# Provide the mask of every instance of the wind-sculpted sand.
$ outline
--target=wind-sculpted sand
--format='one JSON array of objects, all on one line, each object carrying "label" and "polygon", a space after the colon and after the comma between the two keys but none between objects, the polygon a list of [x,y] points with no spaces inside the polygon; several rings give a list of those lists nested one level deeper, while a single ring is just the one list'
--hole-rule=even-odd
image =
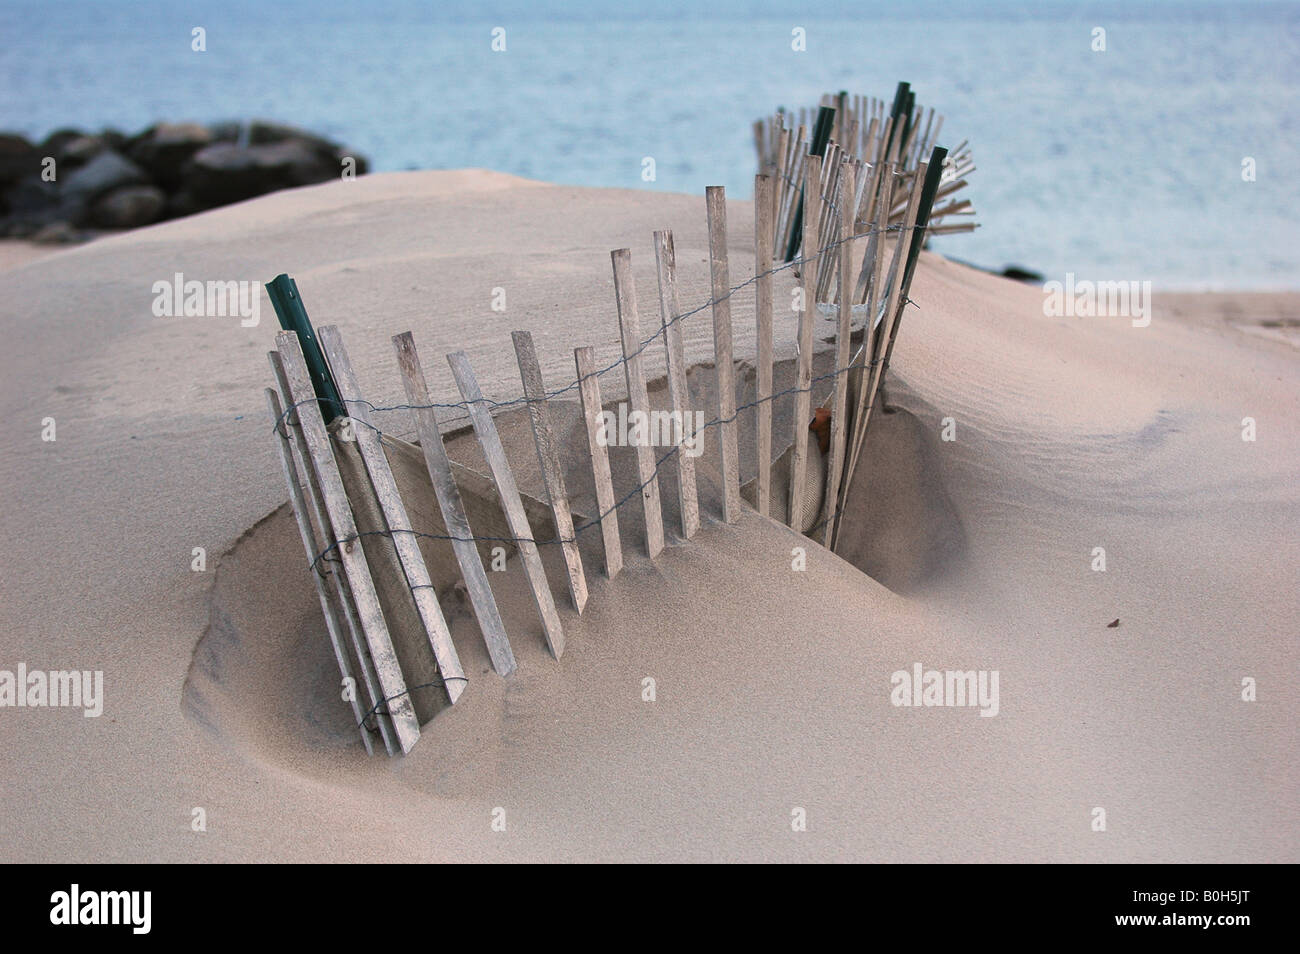
[{"label": "wind-sculpted sand", "polygon": [[[288,192],[14,264],[0,274],[6,504],[0,511],[0,669],[103,671],[103,711],[0,707],[0,857],[7,861],[466,860],[1297,861],[1297,569],[1300,562],[1300,358],[1288,331],[1300,315],[1297,295],[1156,295],[1153,320],[1045,317],[1042,292],[924,254],[845,516],[842,558],[746,507],[739,524],[721,523],[715,441],[699,459],[704,527],[688,545],[676,534],[675,485],[663,485],[668,550],[649,563],[634,506],[623,508],[626,569],[612,582],[599,574],[599,531],[582,536],[592,596],[581,619],[570,610],[555,548],[543,548],[568,642],[562,662],[550,658],[517,559],[491,578],[519,666],[506,680],[493,673],[469,609],[453,597],[444,606],[470,684],[458,704],[436,715],[406,758],[365,757],[350,719],[286,497],[262,403],[276,321],[267,302],[255,328],[237,318],[156,317],[152,287],[178,273],[203,281],[266,281],[282,271],[294,275],[314,323],[339,325],[368,398],[378,406],[404,404],[389,336],[413,330],[437,401],[458,400],[442,354],[465,349],[491,399],[521,394],[509,331],[531,330],[549,388],[573,380],[573,347],[594,344],[601,367],[618,355],[609,249],[631,247],[644,328],[656,319],[652,230],[674,229],[684,306],[708,299],[704,197],[558,187],[475,170],[392,174]],[[996,673],[997,707],[898,705],[897,684],[921,670]],[[694,387],[710,418],[712,330],[707,310],[683,324]],[[527,421],[516,408],[499,422],[525,491],[539,483]],[[733,300],[739,387],[752,389],[753,297],[748,287]],[[752,274],[752,208],[730,202],[732,284]],[[777,282],[778,390],[792,380],[794,325],[786,273]],[[616,489],[635,485],[630,448],[613,449]],[[752,419],[741,414],[742,481],[753,475]],[[590,478],[573,475],[574,512],[592,514]],[[473,440],[458,432],[447,441],[452,458],[476,465]],[[380,426],[410,438],[415,424],[398,410],[378,415]],[[563,440],[578,440],[574,406],[556,407]],[[776,405],[778,437],[794,426],[785,399]],[[650,348],[648,376],[663,376],[662,349]],[[620,374],[607,374],[604,398],[618,400]],[[1243,678],[1256,681],[1257,701],[1243,701]]]}]

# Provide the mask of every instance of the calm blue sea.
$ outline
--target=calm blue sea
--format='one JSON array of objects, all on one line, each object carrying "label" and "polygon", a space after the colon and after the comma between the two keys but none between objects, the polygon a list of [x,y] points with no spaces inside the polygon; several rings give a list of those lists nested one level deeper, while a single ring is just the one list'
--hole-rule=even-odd
[{"label": "calm blue sea", "polygon": [[[158,119],[272,118],[296,123],[346,141],[384,170],[478,166],[560,183],[693,192],[721,183],[737,198],[751,195],[754,170],[750,122],[777,107],[813,103],[822,91],[842,89],[888,97],[899,79],[911,81],[919,102],[945,113],[945,145],[970,138],[978,166],[970,193],[984,226],[974,235],[943,237],[937,247],[947,254],[994,268],[1015,262],[1055,276],[1150,280],[1179,287],[1300,287],[1300,104],[1300,5],[1288,3],[913,2],[713,3],[369,2],[0,1],[0,126],[38,138],[61,126],[139,128]],[[640,179],[644,156],[656,158],[657,181]],[[206,53],[190,50],[194,27],[206,30]],[[506,52],[491,51],[491,30],[505,28]],[[790,49],[795,27],[806,30],[807,52]],[[1106,30],[1106,52],[1091,49],[1096,27]],[[1242,181],[1242,163],[1254,159],[1256,181]]]}]

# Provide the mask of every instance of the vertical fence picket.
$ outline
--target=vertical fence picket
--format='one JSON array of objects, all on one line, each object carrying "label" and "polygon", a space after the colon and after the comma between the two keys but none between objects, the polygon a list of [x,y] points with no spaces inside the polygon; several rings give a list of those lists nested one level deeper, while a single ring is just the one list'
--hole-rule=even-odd
[{"label": "vertical fence picket", "polygon": [[467,356],[464,352],[456,352],[446,356],[463,399],[467,402],[472,425],[493,477],[503,510],[519,550],[522,564],[539,613],[548,647],[557,660],[562,656],[565,644],[563,631],[537,547],[521,500],[516,482],[498,432]]},{"label": "vertical fence picket", "polygon": [[402,751],[409,752],[421,734],[418,722],[359,539],[354,519],[310,378],[306,363],[294,332],[280,332],[276,338],[293,402],[297,406],[303,434],[319,478],[339,554],[366,638],[381,690]]},{"label": "vertical fence picket", "polygon": [[[641,337],[634,283],[631,271],[631,254],[629,249],[620,249],[611,252],[628,396],[631,413],[639,412],[649,421],[649,399],[641,356]],[[652,448],[643,442],[636,447],[637,464],[645,517],[647,554],[652,560],[663,550],[664,538],[660,492],[655,462]]]},{"label": "vertical fence picket", "polygon": [[600,387],[595,365],[594,350],[589,347],[575,349],[574,355],[593,471],[593,476],[605,557],[606,575],[612,580],[622,568],[622,557],[611,471],[607,447],[601,439],[601,415],[603,411]]},{"label": "vertical fence picket", "polygon": [[567,577],[572,603],[580,615],[587,603],[588,591],[575,533],[558,447],[546,400],[546,392],[532,337],[528,331],[514,331],[512,335],[540,467],[565,562]]},{"label": "vertical fence picket", "polygon": [[[702,442],[704,434],[695,435],[680,320],[681,313],[676,278],[675,249],[671,231],[656,231],[654,235],[662,331],[665,345],[670,402],[678,424],[680,442]],[[680,443],[676,455],[678,471],[679,506],[683,537],[689,540],[699,528],[698,495],[694,460]]]},{"label": "vertical fence picket", "polygon": [[427,384],[411,332],[392,337],[405,390],[417,427],[417,431],[429,475],[458,564],[494,669],[501,676],[509,676],[516,668],[516,662],[470,526],[442,439],[435,411],[431,406]]}]

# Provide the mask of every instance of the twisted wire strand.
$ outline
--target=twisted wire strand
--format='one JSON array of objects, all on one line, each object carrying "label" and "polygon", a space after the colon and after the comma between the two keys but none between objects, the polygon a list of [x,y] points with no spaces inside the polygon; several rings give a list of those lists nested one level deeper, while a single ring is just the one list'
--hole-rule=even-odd
[{"label": "twisted wire strand", "polygon": [[[761,279],[817,259],[844,243],[878,234],[908,231],[908,227],[901,225],[890,225],[885,227],[869,229],[851,236],[838,238],[821,247],[816,256],[801,256],[750,277],[715,299],[710,298],[699,305],[660,323],[659,328],[647,338],[640,342],[635,350],[622,356],[606,366],[595,370],[554,391],[547,392],[536,400],[547,400],[561,396],[579,388],[584,381],[601,376],[623,366],[640,355],[658,340],[668,326],[685,320],[731,298],[735,294]],[[284,408],[276,425],[286,419],[299,407],[314,401],[333,404],[342,414],[347,415],[347,404],[364,405],[375,413],[424,409],[468,411],[473,405],[481,403],[491,411],[531,403],[527,397],[521,396],[504,401],[497,401],[484,397],[482,401],[434,402],[423,404],[410,404],[376,405],[363,398],[340,399],[344,407],[338,407],[338,402],[314,397],[291,403]],[[440,423],[445,424],[469,418],[467,414],[455,416]],[[910,227],[910,231],[924,230],[926,226],[917,224]]]},{"label": "twisted wire strand", "polygon": [[[340,560],[332,555],[339,547],[366,537],[389,537],[398,533],[409,534],[418,539],[464,542],[481,542],[518,544],[526,541],[540,547],[576,543],[580,535],[598,526],[605,517],[619,510],[657,480],[661,469],[680,452],[682,446],[679,442],[656,460],[650,476],[638,484],[616,501],[613,505],[574,529],[574,537],[556,536],[547,540],[528,537],[480,535],[461,536],[429,533],[411,528],[390,528],[386,530],[360,531],[337,540],[318,553],[308,566],[310,570],[318,570],[321,561],[336,563]],[[847,366],[835,368],[812,378],[807,388],[792,387],[738,406],[734,415],[724,419],[716,417],[700,426],[695,434],[701,434],[707,429],[734,422],[742,412],[787,395],[813,391],[814,385],[852,371],[870,369],[884,363],[884,355],[870,361],[852,362]],[[367,425],[382,436],[385,432],[372,425]],[[903,305],[916,305],[911,299],[904,299]]]}]

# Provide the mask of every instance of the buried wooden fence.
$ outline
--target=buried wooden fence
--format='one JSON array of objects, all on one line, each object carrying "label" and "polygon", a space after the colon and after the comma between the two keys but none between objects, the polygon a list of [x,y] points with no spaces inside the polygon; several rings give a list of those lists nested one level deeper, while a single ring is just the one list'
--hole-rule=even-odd
[{"label": "buried wooden fence", "polygon": [[[944,149],[912,162],[928,135],[906,127],[887,148],[874,103],[856,103],[832,122],[856,148],[874,147],[874,163],[833,147],[824,158],[782,127],[772,139],[784,157],[775,170],[761,169],[755,183],[755,276],[737,286],[730,285],[725,196],[720,186],[706,191],[711,293],[707,303],[685,312],[680,306],[672,232],[654,233],[659,319],[654,335],[643,337],[628,248],[611,252],[622,358],[598,370],[591,346],[574,349],[577,380],[552,393],[545,388],[533,338],[524,330],[512,335],[522,386],[526,406],[555,540],[536,540],[537,505],[530,514],[468,355],[458,351],[445,356],[463,401],[453,405],[431,403],[426,374],[410,331],[392,338],[407,403],[445,534],[422,533],[413,526],[388,458],[392,441],[374,423],[375,406],[364,400],[338,328],[326,326],[313,333],[292,280],[277,278],[272,298],[284,327],[269,358],[277,387],[266,394],[293,514],[308,558],[332,648],[367,752],[377,731],[390,754],[410,751],[421,731],[412,696],[410,652],[431,653],[445,705],[454,705],[468,685],[419,542],[428,536],[449,542],[493,669],[508,677],[518,666],[477,543],[498,540],[516,546],[546,644],[557,660],[566,648],[563,624],[538,547],[560,545],[572,612],[582,614],[590,592],[576,537],[588,528],[600,526],[606,577],[622,571],[625,540],[618,523],[618,509],[639,496],[644,513],[646,555],[654,561],[666,544],[658,472],[671,456],[675,463],[682,540],[690,540],[701,526],[695,460],[681,445],[704,437],[689,428],[691,400],[681,323],[708,307],[713,315],[715,418],[703,426],[718,432],[722,519],[731,524],[742,517],[737,412],[755,408],[756,508],[835,548],[838,522],[908,297],[910,283],[940,183]],[[621,499],[616,496],[602,422],[601,373],[622,368],[631,412],[651,413],[643,358],[650,347],[664,348],[669,402],[679,425],[672,450],[657,461],[647,440],[636,442],[637,488]],[[340,440],[354,443],[383,522],[376,534],[391,539],[397,569],[414,606],[419,638],[392,632],[353,507],[371,503],[349,498],[340,469]],[[835,358],[830,406],[831,434],[820,510],[811,526],[799,495],[809,475],[809,439],[817,304],[827,297],[836,305]],[[587,438],[582,469],[591,468],[598,514],[575,528],[549,400],[576,388]],[[447,458],[438,408],[466,411],[488,468],[504,536],[483,533],[483,494],[463,498],[463,468]],[[799,269],[796,385],[788,392],[773,393],[773,276],[786,268]],[[754,402],[737,408],[730,297],[748,284],[755,284],[757,369]],[[773,400],[789,392],[795,396],[786,497],[773,500]],[[795,197],[781,169],[794,169],[805,198],[799,237],[803,257],[773,265]],[[861,344],[852,354],[854,303],[866,305]],[[822,289],[826,274],[836,280],[834,289]]]}]

